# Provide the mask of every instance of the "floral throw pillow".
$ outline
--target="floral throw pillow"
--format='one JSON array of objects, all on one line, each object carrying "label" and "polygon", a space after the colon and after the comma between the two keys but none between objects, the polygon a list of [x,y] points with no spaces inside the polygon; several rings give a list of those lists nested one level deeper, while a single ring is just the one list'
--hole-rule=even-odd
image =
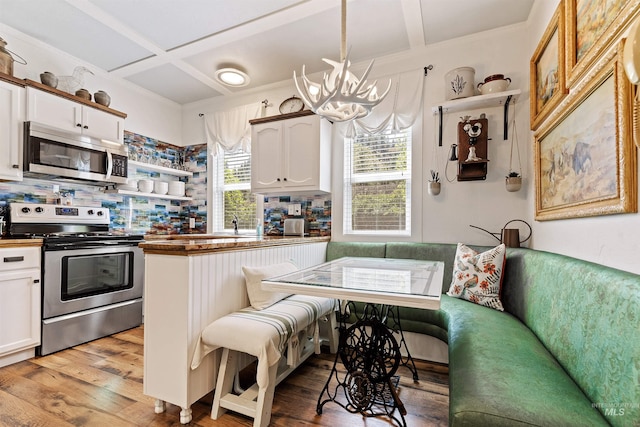
[{"label": "floral throw pillow", "polygon": [[452,282],[448,291],[447,295],[457,298],[461,298],[474,303],[501,311],[505,311],[499,298],[505,262],[506,250],[504,243],[485,252],[480,253],[459,242],[457,248],[454,263]]}]

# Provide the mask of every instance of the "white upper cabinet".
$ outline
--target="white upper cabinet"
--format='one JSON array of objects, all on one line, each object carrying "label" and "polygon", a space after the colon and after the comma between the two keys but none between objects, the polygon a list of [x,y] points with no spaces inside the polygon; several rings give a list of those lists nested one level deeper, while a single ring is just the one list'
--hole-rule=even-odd
[{"label": "white upper cabinet", "polygon": [[0,80],[0,154],[0,179],[5,180],[19,181],[23,179],[22,164],[23,124],[25,117],[25,88],[19,85],[10,83]]},{"label": "white upper cabinet", "polygon": [[118,142],[123,142],[124,119],[116,115],[49,93],[33,88],[27,87],[27,120],[37,122],[71,132],[82,134],[101,139]]},{"label": "white upper cabinet", "polygon": [[330,192],[331,183],[330,179],[331,169],[330,160],[331,126],[329,122],[314,114],[282,120],[278,115],[272,122],[265,118],[252,121],[252,146],[251,187],[253,193],[285,193],[309,191]]}]

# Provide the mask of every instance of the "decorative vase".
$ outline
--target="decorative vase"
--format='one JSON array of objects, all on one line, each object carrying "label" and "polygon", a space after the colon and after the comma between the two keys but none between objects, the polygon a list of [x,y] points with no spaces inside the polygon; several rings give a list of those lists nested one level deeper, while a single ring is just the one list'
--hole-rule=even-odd
[{"label": "decorative vase", "polygon": [[512,192],[519,191],[521,187],[522,183],[522,177],[518,176],[516,177],[506,177],[505,182],[507,191]]},{"label": "decorative vase", "polygon": [[471,67],[459,67],[448,72],[445,76],[445,82],[446,100],[451,100],[473,96],[475,87],[475,69]]},{"label": "decorative vase", "polygon": [[97,91],[94,95],[95,102],[106,107],[108,107],[110,104],[111,99],[109,95],[105,92],[101,90]]},{"label": "decorative vase", "polygon": [[46,71],[40,74],[40,79],[42,83],[53,88],[56,88],[58,84],[58,79],[53,73]]},{"label": "decorative vase", "polygon": [[80,89],[75,92],[75,96],[90,101],[91,99],[91,95],[89,91],[83,88],[81,89]]},{"label": "decorative vase", "polygon": [[435,182],[429,181],[427,189],[429,194],[434,196],[440,194],[441,188],[441,183],[439,182]]}]

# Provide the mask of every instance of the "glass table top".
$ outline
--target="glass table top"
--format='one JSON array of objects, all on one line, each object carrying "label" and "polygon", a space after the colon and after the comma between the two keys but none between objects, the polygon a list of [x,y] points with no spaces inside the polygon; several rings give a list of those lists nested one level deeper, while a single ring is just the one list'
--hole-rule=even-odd
[{"label": "glass table top", "polygon": [[264,289],[283,291],[294,293],[318,295],[369,302],[379,302],[400,305],[413,306],[423,298],[440,299],[442,284],[444,263],[437,261],[427,261],[406,259],[346,257],[284,275],[263,279]]}]

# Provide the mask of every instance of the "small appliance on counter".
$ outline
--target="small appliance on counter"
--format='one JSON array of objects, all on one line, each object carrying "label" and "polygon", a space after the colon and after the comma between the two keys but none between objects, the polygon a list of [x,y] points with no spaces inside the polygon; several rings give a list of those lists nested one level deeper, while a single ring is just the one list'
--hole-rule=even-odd
[{"label": "small appliance on counter", "polygon": [[284,229],[283,236],[294,236],[305,237],[305,222],[304,218],[289,218],[284,220]]}]

